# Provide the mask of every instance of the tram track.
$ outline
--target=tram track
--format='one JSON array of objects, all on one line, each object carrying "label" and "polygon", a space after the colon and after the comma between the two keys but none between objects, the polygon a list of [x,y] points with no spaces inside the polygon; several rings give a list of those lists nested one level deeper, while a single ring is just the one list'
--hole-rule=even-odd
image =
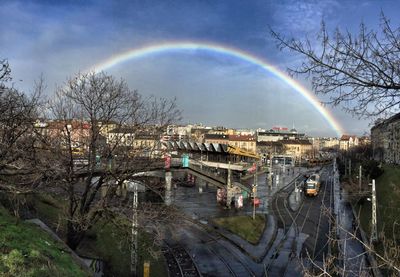
[{"label": "tram track", "polygon": [[325,181],[324,190],[322,199],[321,204],[321,208],[320,210],[318,222],[317,226],[317,230],[314,243],[312,258],[313,260],[315,259],[315,255],[318,239],[318,238],[320,231],[321,220],[323,212],[322,211],[322,207],[324,204],[325,196],[328,184],[329,183]]},{"label": "tram track", "polygon": [[163,249],[164,255],[167,261],[168,269],[171,276],[194,277],[198,277],[202,276],[198,270],[194,262],[188,252],[182,246],[178,245],[173,246],[165,242]]},{"label": "tram track", "polygon": [[[332,184],[329,180],[329,178],[325,178],[323,186],[322,196],[318,201],[313,201],[312,205],[316,205],[316,203],[320,203],[320,206],[318,214],[318,220],[316,220],[316,217],[308,214],[306,215],[304,216],[304,220],[302,228],[302,232],[310,233],[310,237],[304,242],[302,254],[303,252],[304,258],[311,258],[312,260],[321,259],[320,254],[326,251],[326,247],[328,243],[328,239],[321,237],[322,231],[324,235],[325,234],[329,234],[330,230],[330,224],[322,226],[324,221],[322,219],[324,216],[324,211],[323,207],[332,207],[332,199],[331,195],[332,191]],[[315,228],[304,231],[307,222],[307,226],[315,226]],[[327,227],[328,233],[324,233],[322,229]],[[321,242],[325,239],[327,239],[327,242],[321,245]],[[308,213],[311,211],[311,205]]]},{"label": "tram track", "polygon": [[[323,215],[323,211],[322,207],[328,207],[332,212],[332,204],[333,206],[331,194],[332,194],[332,182],[326,181],[327,185],[326,184],[326,189],[324,193],[324,196],[321,202],[321,208],[319,221],[318,226],[318,231],[317,236],[315,240],[315,245],[313,251],[313,259],[314,259],[318,258],[320,254],[325,248],[329,243],[329,238],[328,236],[326,243],[322,246],[324,247],[319,247],[319,251],[315,251],[317,250],[318,235],[320,234],[321,228],[321,223]],[[329,184],[330,193],[329,198],[330,199],[326,199],[325,195],[328,185]],[[331,226],[329,223],[328,230],[328,234],[329,236],[331,230]]]},{"label": "tram track", "polygon": [[[242,275],[237,275],[235,269],[231,266],[229,262],[227,262],[227,257],[233,258],[236,263],[234,263],[237,270],[238,265],[244,270],[238,270],[242,272],[244,271],[248,274],[245,276],[256,276],[252,269],[234,252],[229,249],[223,244],[219,241],[220,237],[215,237],[209,234],[209,230],[198,224],[194,223],[191,227],[193,232],[197,233],[199,238],[203,237],[202,241],[207,243],[203,243],[207,249],[217,257],[227,268],[230,273],[234,276],[244,276]],[[211,244],[215,244],[213,245],[217,247],[212,247]]]},{"label": "tram track", "polygon": [[[320,252],[324,251],[325,246],[321,249],[317,250],[318,240],[320,236],[322,216],[323,212],[322,208],[319,208],[318,221],[315,220],[313,214],[310,212],[315,210],[315,206],[320,201],[313,201],[303,200],[296,212],[295,212],[288,207],[287,202],[288,196],[285,194],[277,194],[274,200],[273,210],[280,220],[279,226],[283,229],[284,234],[279,243],[276,247],[267,268],[268,274],[274,266],[275,261],[275,257],[279,256],[281,251],[288,251],[290,248],[290,253],[285,267],[283,268],[281,264],[279,274],[280,276],[284,276],[287,274],[289,265],[292,259],[296,257],[297,255],[296,249],[297,241],[296,237],[303,233],[307,223],[316,226],[315,236],[309,235],[311,236],[307,240],[313,239],[312,246],[312,256],[315,257],[320,254]],[[328,186],[331,191],[331,184],[326,181],[324,183],[321,202],[321,207],[328,202],[329,208],[332,204],[330,200],[331,196],[327,201],[326,197]],[[293,233],[289,234],[289,232],[296,232],[293,237]],[[272,272],[276,273],[276,269]],[[289,238],[292,241],[288,241]]]},{"label": "tram track", "polygon": [[[199,223],[190,220],[186,220],[187,222],[185,229],[186,230],[181,232],[183,241],[189,241],[194,237],[198,240],[197,243],[202,246],[200,247],[210,254],[215,257],[214,261],[218,261],[220,263],[214,263],[219,270],[219,276],[227,276],[225,275],[234,276],[258,276],[250,267],[247,263],[252,262],[250,258],[246,256],[242,257],[232,249],[220,241],[222,237],[217,233]],[[200,275],[196,275],[201,277],[201,264],[196,264],[196,256],[201,257],[191,250],[193,257],[193,262]],[[170,276],[193,276],[191,275],[171,274]],[[186,248],[185,244],[179,244],[182,248]],[[220,266],[225,267],[226,271],[222,270]],[[247,257],[250,260],[246,260]]]},{"label": "tram track", "polygon": [[[273,211],[278,214],[283,231],[284,234],[279,243],[276,247],[271,256],[271,258],[266,269],[267,275],[273,266],[277,256],[278,256],[287,242],[289,233],[293,227],[294,232],[298,234],[296,230],[298,228],[297,225],[296,220],[300,213],[304,205],[303,201],[293,217],[294,210],[293,212],[287,205],[287,200],[290,196],[294,189],[293,185],[297,179],[301,176],[298,176],[295,180],[285,187],[280,191],[278,193],[274,200],[274,204]],[[278,272],[281,277],[286,273],[288,265],[292,256],[296,253],[295,250],[296,240],[293,239],[290,243],[290,253],[288,257],[288,262],[284,268]],[[285,216],[281,213],[283,212],[287,215]]]}]

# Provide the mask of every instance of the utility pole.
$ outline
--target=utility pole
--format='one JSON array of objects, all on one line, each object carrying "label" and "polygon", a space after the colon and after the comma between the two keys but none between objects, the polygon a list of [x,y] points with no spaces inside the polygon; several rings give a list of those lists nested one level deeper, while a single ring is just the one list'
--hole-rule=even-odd
[{"label": "utility pole", "polygon": [[256,166],[254,178],[253,193],[253,220],[255,220],[256,208],[256,202],[255,202],[257,195],[257,187],[258,179],[257,175],[258,173],[258,169],[257,169],[258,167],[256,162]]},{"label": "utility pole", "polygon": [[351,159],[349,159],[349,176],[350,182],[352,178],[351,173],[352,172],[351,169]]},{"label": "utility pole", "polygon": [[359,189],[361,193],[362,179],[362,165],[360,165],[359,168]]},{"label": "utility pole", "polygon": [[333,172],[337,171],[336,170],[336,158],[334,158],[333,161]]},{"label": "utility pole", "polygon": [[270,159],[270,163],[269,176],[270,186],[272,189],[272,177],[273,171],[272,173],[273,168],[272,166],[273,160],[273,156],[271,155]]},{"label": "utility pole", "polygon": [[167,206],[171,205],[172,201],[171,197],[172,191],[171,193],[172,185],[172,173],[170,171],[166,171],[165,174],[166,189],[165,190],[165,203]]},{"label": "utility pole", "polygon": [[375,183],[375,179],[373,179],[372,182],[372,217],[371,242],[377,241],[377,223],[376,206],[376,192]]},{"label": "utility pole", "polygon": [[229,160],[228,168],[227,185],[227,197],[226,204],[229,209],[231,208],[232,195],[232,191],[231,176],[230,162]]},{"label": "utility pole", "polygon": [[133,188],[134,190],[132,208],[132,226],[131,257],[131,270],[132,276],[137,276],[138,251],[138,223],[137,218],[138,214],[137,210],[138,206],[138,187],[137,183],[134,183],[134,187]]}]

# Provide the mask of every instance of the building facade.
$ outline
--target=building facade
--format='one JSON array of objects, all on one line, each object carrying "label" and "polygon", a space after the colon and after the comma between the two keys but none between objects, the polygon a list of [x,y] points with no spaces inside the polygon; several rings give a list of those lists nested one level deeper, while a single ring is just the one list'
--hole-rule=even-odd
[{"label": "building facade", "polygon": [[254,153],[256,153],[256,140],[255,136],[251,135],[229,135],[229,145],[231,146],[238,147],[247,151]]},{"label": "building facade", "polygon": [[282,140],[281,142],[283,146],[284,152],[284,154],[289,155],[295,158],[295,160],[299,160],[303,158],[309,158],[313,156],[314,151],[313,144],[308,140]]},{"label": "building facade", "polygon": [[386,120],[383,120],[375,124],[371,129],[371,142],[373,154],[375,160],[385,162],[385,163],[400,164],[400,112]]},{"label": "building facade", "polygon": [[228,135],[218,134],[204,134],[204,143],[208,143],[225,144],[229,145],[229,137]]},{"label": "building facade", "polygon": [[339,149],[343,151],[347,151],[354,147],[358,146],[359,144],[359,140],[357,136],[351,135],[342,135],[342,136],[339,142]]},{"label": "building facade", "polygon": [[319,144],[320,150],[329,149],[339,149],[339,139],[337,138],[325,137],[323,138],[319,138],[320,143]]},{"label": "building facade", "polygon": [[258,142],[267,141],[278,141],[287,139],[291,140],[302,139],[306,138],[304,133],[298,133],[296,129],[294,129],[294,128],[290,130],[287,128],[281,128],[275,127],[267,131],[258,131],[257,134],[257,140]]}]

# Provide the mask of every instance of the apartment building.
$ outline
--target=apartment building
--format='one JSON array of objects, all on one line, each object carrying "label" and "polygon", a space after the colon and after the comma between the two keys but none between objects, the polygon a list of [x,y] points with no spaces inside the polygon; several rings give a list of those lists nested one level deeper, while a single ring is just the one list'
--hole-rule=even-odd
[{"label": "apartment building", "polygon": [[353,135],[342,135],[342,136],[339,141],[339,149],[343,151],[347,151],[354,147],[358,146],[359,144],[359,140],[357,136]]},{"label": "apartment building", "polygon": [[371,129],[371,144],[372,146],[374,159],[378,161],[382,161],[387,163],[400,164],[400,113],[399,113],[385,120],[382,120],[376,123]]}]

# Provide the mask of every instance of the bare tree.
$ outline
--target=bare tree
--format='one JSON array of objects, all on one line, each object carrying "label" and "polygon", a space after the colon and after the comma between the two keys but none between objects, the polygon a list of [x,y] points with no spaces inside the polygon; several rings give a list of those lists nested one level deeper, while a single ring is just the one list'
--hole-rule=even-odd
[{"label": "bare tree", "polygon": [[[40,183],[41,177],[40,171],[38,166],[35,145],[37,137],[34,130],[34,123],[38,115],[38,109],[40,102],[41,82],[38,83],[35,90],[29,96],[11,87],[7,87],[5,82],[0,84],[0,192],[6,195],[5,200],[14,207],[12,208],[17,218],[19,217],[19,205],[24,199],[23,195],[32,191],[34,187]],[[4,81],[9,79],[9,68],[7,63],[0,61],[2,68],[0,68],[0,82]]]},{"label": "bare tree", "polygon": [[[67,222],[67,243],[72,249],[76,248],[84,237],[85,233],[101,218],[129,213],[129,202],[117,197],[121,194],[121,189],[126,186],[126,180],[138,179],[135,173],[145,171],[152,167],[156,158],[156,144],[160,134],[168,124],[175,120],[179,119],[180,114],[176,107],[174,100],[158,99],[154,97],[145,98],[136,91],[130,90],[124,81],[102,73],[79,74],[68,80],[64,86],[58,89],[54,98],[49,106],[53,119],[47,128],[43,143],[47,152],[43,154],[47,163],[47,179],[57,183],[56,189],[65,197],[67,204],[65,214]],[[144,133],[154,137],[154,143],[138,144],[138,136]],[[156,190],[160,182],[153,182]],[[153,206],[153,211],[158,210]],[[83,163],[78,166],[77,162]]]},{"label": "bare tree", "polygon": [[9,81],[11,79],[10,74],[11,70],[8,61],[5,59],[0,59],[0,88],[5,86],[4,85],[3,82]]},{"label": "bare tree", "polygon": [[330,36],[324,23],[321,24],[321,29],[315,40],[287,38],[271,29],[271,34],[276,40],[280,49],[287,49],[303,57],[302,63],[298,67],[289,69],[290,73],[294,75],[304,75],[311,78],[312,86],[316,93],[330,96],[327,103],[335,105],[344,104],[343,108],[355,115],[365,117],[389,114],[399,108],[400,102],[400,28],[393,28],[387,18],[381,13],[380,31],[369,30],[364,24],[360,24],[359,32],[356,36],[347,31],[342,31],[338,29]]}]

